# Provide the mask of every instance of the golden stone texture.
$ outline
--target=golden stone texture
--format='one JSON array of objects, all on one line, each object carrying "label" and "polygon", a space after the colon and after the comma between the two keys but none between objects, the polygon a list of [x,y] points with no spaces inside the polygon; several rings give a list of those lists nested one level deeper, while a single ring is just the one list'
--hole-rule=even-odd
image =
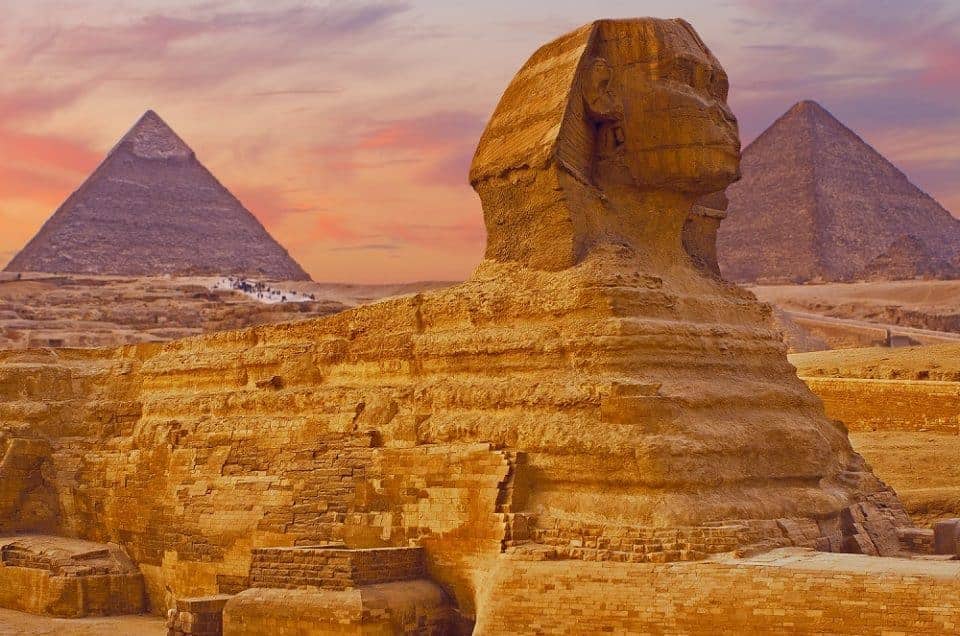
[{"label": "golden stone texture", "polygon": [[[724,553],[740,555],[786,546],[899,555],[898,527],[910,524],[895,494],[876,478],[789,365],[767,306],[708,272],[710,223],[684,237],[694,203],[723,190],[738,174],[737,124],[726,105],[726,74],[689,25],[677,19],[595,22],[539,49],[511,83],[481,140],[470,176],[482,200],[490,238],[486,258],[469,281],[447,289],[384,301],[321,319],[114,350],[0,353],[0,424],[7,440],[38,439],[50,445],[37,478],[17,474],[24,485],[0,523],[4,532],[30,530],[121,543],[143,572],[153,611],[172,609],[175,598],[239,592],[249,586],[252,549],[343,541],[350,548],[415,545],[424,547],[427,576],[443,588],[465,624],[487,625],[488,633],[511,630],[509,594],[540,594],[530,605],[551,604],[549,593],[521,580],[527,570],[555,571],[566,596],[579,575],[594,576],[607,560],[628,572],[697,577],[696,564],[658,565]],[[302,601],[326,617],[331,590],[287,594],[276,590],[237,596],[238,612]],[[282,616],[256,623],[281,631]],[[223,624],[237,624],[228,604]],[[527,567],[531,559],[554,563]]]}]

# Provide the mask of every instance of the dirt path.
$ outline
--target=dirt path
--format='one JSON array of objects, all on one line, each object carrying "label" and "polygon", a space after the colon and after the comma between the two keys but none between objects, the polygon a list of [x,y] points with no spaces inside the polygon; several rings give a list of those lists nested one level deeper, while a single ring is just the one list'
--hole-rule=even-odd
[{"label": "dirt path", "polygon": [[843,326],[858,328],[866,328],[885,329],[889,330],[892,336],[905,336],[924,344],[936,344],[960,342],[960,333],[947,332],[915,328],[892,324],[888,324],[857,319],[832,317],[819,314],[786,310],[787,316],[794,320],[798,318],[830,325]]},{"label": "dirt path", "polygon": [[0,608],[0,636],[100,636],[104,635],[115,636],[165,636],[167,631],[164,619],[150,616],[128,616],[81,619],[58,619],[27,614]]}]

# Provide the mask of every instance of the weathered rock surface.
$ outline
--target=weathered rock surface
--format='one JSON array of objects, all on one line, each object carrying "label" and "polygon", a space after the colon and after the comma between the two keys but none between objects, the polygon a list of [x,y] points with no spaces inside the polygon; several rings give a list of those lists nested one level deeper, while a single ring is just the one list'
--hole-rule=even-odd
[{"label": "weathered rock surface", "polygon": [[7,266],[5,271],[99,274],[130,276],[185,275],[237,275],[289,280],[309,280],[309,276],[268,233],[259,221],[199,162],[194,153],[154,111],[148,111],[110,152],[104,161],[79,189],[73,193]]},{"label": "weathered rock surface", "polygon": [[136,566],[117,545],[103,545],[87,541],[57,537],[28,535],[0,539],[0,607],[36,613],[72,618],[90,616],[141,613],[145,607],[143,579]]},{"label": "weathered rock surface", "polygon": [[947,279],[960,278],[960,270],[946,260],[932,255],[923,240],[913,235],[906,235],[892,242],[887,249],[871,261],[856,277],[865,280],[900,280],[918,278],[940,278]]},{"label": "weathered rock surface", "polygon": [[426,550],[427,574],[449,594],[462,617],[492,626],[505,619],[491,584],[523,589],[513,577],[517,561],[567,559],[564,577],[596,571],[584,560],[625,562],[638,574],[642,564],[698,560],[715,553],[746,554],[786,545],[887,554],[898,550],[897,526],[910,524],[898,500],[851,448],[845,428],[825,417],[820,403],[795,375],[767,308],[748,293],[707,273],[682,236],[694,204],[737,178],[739,150],[735,120],[726,105],[727,76],[689,24],[678,19],[596,21],[541,48],[516,75],[483,134],[470,175],[483,203],[489,238],[486,258],[469,281],[447,289],[388,300],[316,320],[101,351],[0,353],[0,424],[10,438],[42,439],[51,445],[41,484],[58,502],[33,528],[122,543],[144,573],[153,607],[170,607],[172,596],[239,592],[250,585],[252,548],[342,542],[353,548],[418,544]]},{"label": "weathered rock surface", "polygon": [[[960,250],[960,221],[908,180],[903,173],[817,103],[808,100],[795,105],[743,151],[743,180],[729,189],[729,217],[720,228],[718,248],[721,270],[729,280],[757,282],[845,281],[882,273],[871,266],[885,252],[909,235],[922,242],[934,263],[951,262]],[[926,276],[956,277],[954,268],[935,267],[932,272],[921,262],[912,272],[898,267],[882,274],[900,279]]]},{"label": "weathered rock surface", "polygon": [[452,284],[448,282],[423,282],[403,284],[369,285],[283,281],[269,283],[273,288],[300,295],[296,302],[259,302],[255,296],[217,287],[218,279],[213,277],[135,277],[35,274],[18,276],[0,273],[0,348],[9,349],[114,346],[144,342],[156,342],[255,325],[285,322],[327,315],[385,297],[409,294]]},{"label": "weathered rock surface", "polygon": [[790,357],[799,374],[824,403],[828,416],[841,420],[849,429],[855,445],[885,482],[893,485],[915,522],[928,526],[943,518],[960,516],[960,477],[955,468],[960,447],[960,344],[893,349],[874,348],[801,354]]}]

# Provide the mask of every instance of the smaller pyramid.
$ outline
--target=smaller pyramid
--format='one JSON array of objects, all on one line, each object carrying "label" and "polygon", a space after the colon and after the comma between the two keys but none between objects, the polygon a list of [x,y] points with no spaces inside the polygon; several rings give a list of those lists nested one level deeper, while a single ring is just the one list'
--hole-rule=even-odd
[{"label": "smaller pyramid", "polygon": [[[816,102],[802,101],[791,108],[742,152],[742,180],[728,188],[728,217],[720,227],[718,238],[719,265],[725,278],[740,282],[767,282],[846,281],[878,276],[889,265],[899,278],[928,276],[953,277],[957,269],[938,267],[939,262],[951,262],[960,251],[960,221],[915,185],[897,168]],[[909,271],[909,259],[914,257],[916,268]],[[890,250],[890,260],[879,258]]]},{"label": "smaller pyramid", "polygon": [[65,273],[132,276],[185,275],[240,275],[285,280],[309,280],[308,275],[252,214],[199,161],[189,146],[152,110],[145,113],[93,173],[48,220],[33,239],[8,264],[5,271]]},{"label": "smaller pyramid", "polygon": [[912,235],[906,235],[891,244],[888,249],[872,261],[856,278],[864,280],[902,280],[915,278],[938,279],[947,279],[960,278],[960,270],[950,262],[934,257],[921,239]]}]

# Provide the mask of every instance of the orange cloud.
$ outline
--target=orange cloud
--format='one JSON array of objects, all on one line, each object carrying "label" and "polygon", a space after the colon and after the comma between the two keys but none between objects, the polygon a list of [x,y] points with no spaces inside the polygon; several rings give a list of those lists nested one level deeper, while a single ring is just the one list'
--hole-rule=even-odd
[{"label": "orange cloud", "polygon": [[101,160],[102,156],[85,145],[59,136],[20,133],[7,130],[0,130],[0,157],[4,158],[3,163],[15,162],[19,165],[32,166],[36,171],[64,170],[78,174],[89,173]]},{"label": "orange cloud", "polygon": [[440,111],[402,119],[367,122],[352,141],[317,146],[315,151],[330,169],[348,174],[369,167],[403,163],[418,164],[412,175],[422,183],[445,186],[465,186],[475,144],[483,127],[483,117],[468,111]]},{"label": "orange cloud", "polygon": [[307,231],[312,240],[349,241],[360,240],[364,236],[348,225],[345,218],[330,213],[309,203],[295,201],[291,196],[280,189],[268,186],[256,187],[245,186],[238,189],[235,193],[238,199],[269,229],[278,225],[289,215],[303,215],[306,219]]}]

